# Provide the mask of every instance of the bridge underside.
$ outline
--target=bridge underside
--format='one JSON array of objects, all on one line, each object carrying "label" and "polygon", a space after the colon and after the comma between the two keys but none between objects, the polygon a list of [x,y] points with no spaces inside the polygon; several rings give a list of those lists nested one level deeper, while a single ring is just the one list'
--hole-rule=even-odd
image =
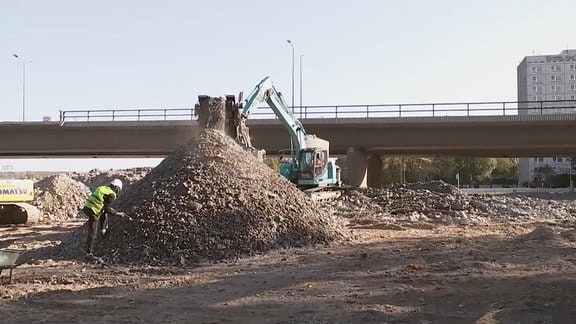
[{"label": "bridge underside", "polygon": [[[445,118],[404,120],[388,119],[304,120],[307,132],[330,141],[330,155],[348,155],[348,169],[354,183],[360,186],[378,183],[378,174],[370,170],[381,167],[378,161],[384,156],[459,156],[482,157],[521,157],[576,156],[576,114],[552,116],[514,116],[494,118],[469,118],[458,121],[449,120]],[[0,132],[4,140],[0,141],[0,158],[27,158],[46,157],[51,158],[74,157],[164,157],[197,135],[200,130],[195,121],[141,122],[78,122],[61,124],[57,123],[0,123]],[[284,127],[276,120],[254,120],[249,123],[253,146],[264,149],[271,155],[282,149],[290,148],[290,140]]]}]

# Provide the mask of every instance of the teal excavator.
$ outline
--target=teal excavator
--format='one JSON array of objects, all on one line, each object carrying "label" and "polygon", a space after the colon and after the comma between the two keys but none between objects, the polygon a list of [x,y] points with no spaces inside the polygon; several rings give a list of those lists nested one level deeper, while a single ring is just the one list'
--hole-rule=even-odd
[{"label": "teal excavator", "polygon": [[265,102],[272,110],[288,131],[294,147],[290,150],[280,151],[279,159],[280,165],[280,173],[303,190],[309,192],[320,191],[324,189],[337,187],[341,186],[340,169],[336,164],[337,159],[329,156],[329,142],[312,134],[308,134],[301,123],[290,110],[282,96],[273,85],[269,77],[265,77],[253,90],[246,99],[240,115],[240,119],[236,133],[238,142],[247,148],[255,150],[246,130],[246,121],[253,110],[257,109],[257,106]]}]

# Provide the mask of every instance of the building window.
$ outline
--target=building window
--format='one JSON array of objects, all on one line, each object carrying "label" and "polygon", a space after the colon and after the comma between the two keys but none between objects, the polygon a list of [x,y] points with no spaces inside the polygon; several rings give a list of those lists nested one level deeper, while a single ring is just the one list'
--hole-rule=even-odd
[{"label": "building window", "polygon": [[534,101],[543,101],[543,96],[533,96],[532,99]]},{"label": "building window", "polygon": [[569,69],[572,70],[576,70],[576,64],[570,64]]},{"label": "building window", "polygon": [[553,97],[552,95],[552,100],[559,101],[559,100],[563,100],[563,97],[560,95],[554,95]]},{"label": "building window", "polygon": [[531,68],[532,72],[542,72],[542,67],[540,66],[532,66]]},{"label": "building window", "polygon": [[562,79],[561,80],[561,75],[551,75],[550,78],[551,81],[561,81]]},{"label": "building window", "polygon": [[572,84],[571,86],[570,84],[570,88],[572,91],[576,91],[576,84]]},{"label": "building window", "polygon": [[563,161],[563,157],[553,157],[553,162],[560,163],[564,162]]},{"label": "building window", "polygon": [[561,71],[561,66],[559,65],[552,65],[551,67],[551,71],[557,72]]},{"label": "building window", "polygon": [[544,158],[542,157],[534,157],[534,162],[540,162],[540,163],[544,162]]},{"label": "building window", "polygon": [[533,92],[541,92],[543,91],[543,87],[540,85],[536,86],[533,86],[532,89]]},{"label": "building window", "polygon": [[570,100],[576,100],[576,95],[570,95]]},{"label": "building window", "polygon": [[552,91],[562,91],[562,89],[561,85],[552,85],[551,88]]},{"label": "building window", "polygon": [[532,76],[532,82],[542,82],[542,76]]},{"label": "building window", "polygon": [[569,77],[571,81],[576,81],[576,75],[572,74],[574,75],[570,75],[570,77]]}]

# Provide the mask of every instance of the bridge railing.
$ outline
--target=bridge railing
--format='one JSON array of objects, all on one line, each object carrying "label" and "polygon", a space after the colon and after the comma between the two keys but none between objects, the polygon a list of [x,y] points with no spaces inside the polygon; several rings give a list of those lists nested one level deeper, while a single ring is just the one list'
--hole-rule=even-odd
[{"label": "bridge railing", "polygon": [[196,119],[194,108],[167,108],[163,109],[157,108],[153,109],[117,109],[95,110],[74,110],[64,111],[60,110],[60,122],[89,121],[137,121],[180,120],[192,120]]},{"label": "bridge railing", "polygon": [[[312,106],[297,106],[293,108],[294,115],[300,119],[321,118],[344,118],[419,117],[468,116],[497,116],[518,115],[520,111],[525,111],[521,114],[537,115],[567,113],[576,113],[576,100],[558,100],[554,101],[515,101],[493,102],[444,103],[402,104],[358,105]],[[194,108],[156,108],[152,109],[118,109],[96,110],[60,110],[60,122],[89,121],[143,121],[196,120],[197,116]],[[272,119],[277,118],[273,111],[268,107],[260,107],[251,114],[251,119]]]}]

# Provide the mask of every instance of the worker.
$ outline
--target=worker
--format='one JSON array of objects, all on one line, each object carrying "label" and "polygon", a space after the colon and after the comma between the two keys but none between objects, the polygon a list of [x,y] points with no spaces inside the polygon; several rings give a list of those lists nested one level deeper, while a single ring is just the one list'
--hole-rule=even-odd
[{"label": "worker", "polygon": [[121,180],[115,179],[110,182],[110,184],[97,187],[91,195],[87,199],[82,210],[82,211],[88,218],[88,233],[85,247],[85,251],[88,257],[92,257],[93,247],[94,242],[98,234],[98,230],[103,237],[108,229],[108,216],[113,215],[122,217],[126,216],[125,213],[117,211],[111,207],[112,202],[116,199],[117,195],[122,189],[123,185]]},{"label": "worker", "polygon": [[322,167],[323,165],[323,161],[321,157],[321,154],[320,153],[316,153],[315,164],[316,167]]}]

